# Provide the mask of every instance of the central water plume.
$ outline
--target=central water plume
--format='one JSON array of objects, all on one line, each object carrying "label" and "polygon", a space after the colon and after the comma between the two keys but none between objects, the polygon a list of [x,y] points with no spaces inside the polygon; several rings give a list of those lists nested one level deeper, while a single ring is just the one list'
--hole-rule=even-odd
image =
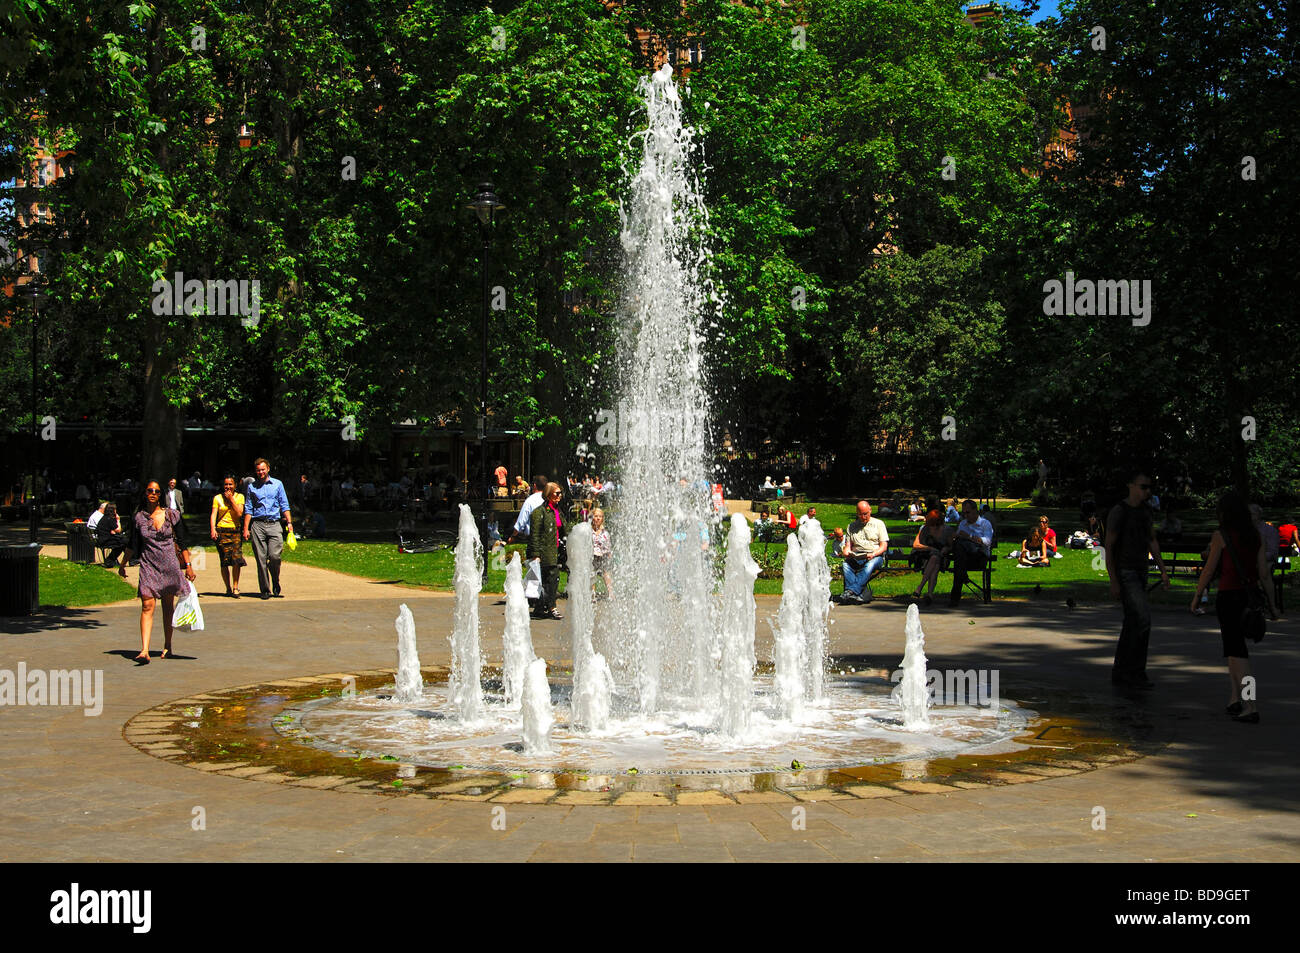
[{"label": "central water plume", "polygon": [[927,660],[924,650],[924,633],[921,626],[918,607],[913,603],[907,609],[905,627],[906,638],[904,659],[901,664],[902,678],[897,688],[891,693],[902,709],[903,728],[908,731],[918,731],[930,728],[930,721],[928,711],[930,700],[927,684]]},{"label": "central water plume", "polygon": [[754,697],[753,681],[755,662],[754,642],[755,614],[754,583],[760,570],[749,550],[751,536],[748,522],[742,514],[736,513],[731,516],[731,526],[727,541],[726,561],[722,596],[723,600],[721,632],[722,654],[720,727],[723,734],[735,738],[742,738],[749,726]]},{"label": "central water plume", "polygon": [[569,610],[573,667],[573,684],[571,706],[571,721],[589,730],[604,730],[607,726],[610,712],[612,689],[610,673],[605,658],[593,650],[592,639],[594,612],[592,590],[593,543],[591,523],[578,523],[569,533],[567,550],[570,573],[568,582]]},{"label": "central water plume", "polygon": [[401,604],[395,625],[398,635],[398,667],[396,675],[395,692],[396,700],[405,704],[412,704],[419,701],[423,694],[423,682],[418,655],[415,628],[412,614],[406,604]]},{"label": "central water plume", "polygon": [[639,85],[647,109],[647,127],[628,141],[637,158],[627,202],[620,207],[624,261],[620,317],[622,327],[618,443],[619,496],[614,564],[615,655],[641,713],[660,710],[664,690],[706,706],[717,695],[717,655],[713,640],[711,595],[713,578],[709,536],[711,439],[703,357],[705,311],[715,299],[707,278],[709,258],[702,236],[708,219],[694,165],[694,130],[683,123],[682,101],[670,67],[666,65]]}]

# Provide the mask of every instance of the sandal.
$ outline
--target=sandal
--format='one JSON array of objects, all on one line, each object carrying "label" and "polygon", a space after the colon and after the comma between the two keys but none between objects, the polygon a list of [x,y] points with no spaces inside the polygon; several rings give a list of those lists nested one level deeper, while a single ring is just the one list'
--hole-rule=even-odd
[{"label": "sandal", "polygon": [[231,594],[233,598],[238,599],[240,598],[240,590],[236,587],[231,590]]},{"label": "sandal", "polygon": [[1226,706],[1225,710],[1227,714],[1234,717],[1240,714],[1243,709],[1243,704],[1239,701]]}]

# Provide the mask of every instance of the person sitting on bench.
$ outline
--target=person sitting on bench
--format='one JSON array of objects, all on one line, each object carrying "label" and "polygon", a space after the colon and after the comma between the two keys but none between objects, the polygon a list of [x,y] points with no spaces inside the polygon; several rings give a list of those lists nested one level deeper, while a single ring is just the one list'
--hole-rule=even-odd
[{"label": "person sitting on bench", "polygon": [[922,578],[912,595],[912,599],[922,599],[922,590],[928,583],[928,590],[923,598],[924,605],[929,606],[937,583],[937,577],[942,568],[954,530],[944,522],[942,511],[933,508],[925,515],[925,522],[918,532],[912,544],[912,560],[914,567],[922,570]]},{"label": "person sitting on bench", "polygon": [[963,521],[958,525],[955,537],[950,545],[953,558],[953,569],[954,583],[949,599],[949,607],[958,606],[970,570],[982,570],[990,557],[993,530],[989,522],[979,516],[977,506],[973,500],[967,498],[962,505]]},{"label": "person sitting on bench", "polygon": [[847,526],[844,544],[842,550],[844,558],[844,589],[840,601],[852,604],[868,604],[873,598],[868,579],[883,565],[888,546],[888,533],[883,522],[872,517],[872,510],[869,503],[864,500],[857,503],[858,518]]}]

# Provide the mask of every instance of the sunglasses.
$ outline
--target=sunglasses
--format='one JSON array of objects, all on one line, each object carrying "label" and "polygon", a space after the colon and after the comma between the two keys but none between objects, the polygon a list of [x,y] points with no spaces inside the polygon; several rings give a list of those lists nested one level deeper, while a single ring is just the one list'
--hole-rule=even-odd
[{"label": "sunglasses", "polygon": [[145,494],[148,495],[152,494],[155,495],[159,494],[161,491],[158,489],[154,489],[150,488],[145,490]]}]

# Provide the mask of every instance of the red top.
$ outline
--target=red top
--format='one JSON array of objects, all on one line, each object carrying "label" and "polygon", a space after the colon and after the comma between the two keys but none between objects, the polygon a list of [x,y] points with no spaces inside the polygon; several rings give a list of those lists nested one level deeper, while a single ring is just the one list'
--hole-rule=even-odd
[{"label": "red top", "polygon": [[[1234,530],[1224,535],[1225,545],[1220,559],[1221,573],[1218,585],[1219,591],[1242,590],[1258,582],[1258,569],[1257,564],[1258,548],[1251,550]],[[1235,548],[1235,554],[1246,577],[1244,582],[1238,573],[1236,564],[1232,558],[1233,554],[1228,548],[1229,540]]]},{"label": "red top", "polygon": [[1288,523],[1278,527],[1278,531],[1281,548],[1285,549],[1290,547],[1294,541],[1297,530],[1296,524]]}]

